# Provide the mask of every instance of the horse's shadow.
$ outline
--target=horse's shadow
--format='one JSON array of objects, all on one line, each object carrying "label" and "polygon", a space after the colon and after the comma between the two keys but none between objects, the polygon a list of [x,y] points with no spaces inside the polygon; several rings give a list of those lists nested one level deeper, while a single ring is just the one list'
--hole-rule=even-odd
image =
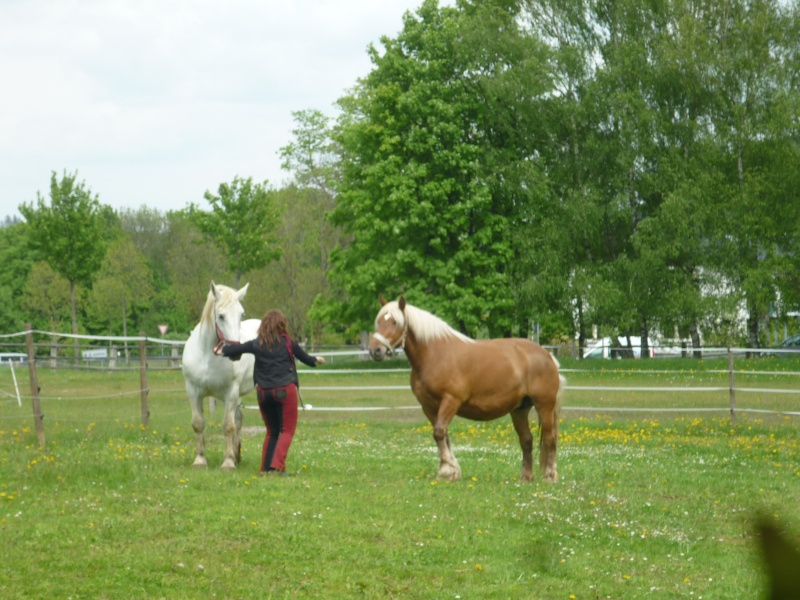
[{"label": "horse's shadow", "polygon": [[768,517],[761,516],[756,520],[756,527],[761,553],[767,575],[768,583],[767,592],[764,597],[770,600],[795,600],[800,599],[800,548],[789,540],[785,533],[781,532]]}]

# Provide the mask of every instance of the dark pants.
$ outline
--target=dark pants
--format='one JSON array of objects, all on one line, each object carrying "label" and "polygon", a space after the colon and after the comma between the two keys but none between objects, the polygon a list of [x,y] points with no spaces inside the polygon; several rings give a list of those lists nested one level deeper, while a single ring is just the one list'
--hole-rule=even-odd
[{"label": "dark pants", "polygon": [[298,414],[298,394],[296,384],[291,384],[285,387],[270,389],[257,388],[259,408],[267,430],[262,449],[261,472],[272,470],[284,471],[286,457],[296,430]]}]

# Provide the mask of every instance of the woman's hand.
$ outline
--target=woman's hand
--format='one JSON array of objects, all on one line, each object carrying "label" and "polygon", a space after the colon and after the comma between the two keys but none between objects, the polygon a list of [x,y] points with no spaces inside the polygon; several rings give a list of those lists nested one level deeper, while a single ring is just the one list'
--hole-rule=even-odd
[{"label": "woman's hand", "polygon": [[222,356],[222,348],[224,345],[224,341],[220,341],[214,346],[213,351],[213,353],[218,356]]},{"label": "woman's hand", "polygon": [[320,356],[317,356],[316,359],[316,363],[319,365],[325,364],[325,360],[324,357]]}]

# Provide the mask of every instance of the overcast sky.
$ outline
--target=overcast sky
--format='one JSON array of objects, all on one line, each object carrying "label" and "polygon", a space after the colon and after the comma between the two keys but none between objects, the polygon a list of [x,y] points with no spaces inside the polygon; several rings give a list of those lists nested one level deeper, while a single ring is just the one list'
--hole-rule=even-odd
[{"label": "overcast sky", "polygon": [[334,116],[334,102],[371,70],[366,47],[384,35],[397,37],[405,11],[415,12],[423,0],[0,0],[0,218],[18,214],[19,204],[35,200],[39,191],[49,201],[50,173],[76,172],[102,203],[118,209],[146,206],[164,211],[184,208],[191,202],[207,207],[203,194],[238,175],[278,186],[289,176],[280,169],[279,149],[292,141],[292,110],[317,109]]}]

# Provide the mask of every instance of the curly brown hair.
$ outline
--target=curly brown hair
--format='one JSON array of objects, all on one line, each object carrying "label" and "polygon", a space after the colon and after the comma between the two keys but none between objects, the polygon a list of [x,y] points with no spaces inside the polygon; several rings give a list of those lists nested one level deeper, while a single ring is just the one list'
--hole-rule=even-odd
[{"label": "curly brown hair", "polygon": [[258,332],[259,344],[270,348],[274,346],[279,342],[282,335],[288,335],[288,322],[284,313],[279,310],[269,310],[262,319]]}]

